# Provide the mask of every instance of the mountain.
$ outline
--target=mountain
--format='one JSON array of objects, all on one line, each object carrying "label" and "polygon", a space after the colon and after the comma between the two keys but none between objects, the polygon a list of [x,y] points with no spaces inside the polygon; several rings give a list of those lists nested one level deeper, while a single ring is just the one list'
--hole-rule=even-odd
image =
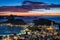
[{"label": "mountain", "polygon": [[[54,17],[50,16],[33,16],[35,17],[29,16],[20,16],[22,17],[18,16],[14,16],[10,17],[12,16],[8,17],[7,16],[5,17],[0,17],[0,21],[2,22],[3,22],[5,21],[3,20],[8,21],[6,20],[14,22],[13,21],[21,20],[21,18],[24,22],[29,23],[31,23],[35,20],[41,20],[43,21],[48,20],[46,21],[50,20],[51,23],[51,21],[59,24],[60,24],[60,16],[52,16]],[[3,21],[1,21],[1,20],[2,20]]]},{"label": "mountain", "polygon": [[56,23],[54,21],[43,18],[39,18],[38,20],[34,20],[32,21],[36,24],[34,25],[51,25],[51,22]]}]

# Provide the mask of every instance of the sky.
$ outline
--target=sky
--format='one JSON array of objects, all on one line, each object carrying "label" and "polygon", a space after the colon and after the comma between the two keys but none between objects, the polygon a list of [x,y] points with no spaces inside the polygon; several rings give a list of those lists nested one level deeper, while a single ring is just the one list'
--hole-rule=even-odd
[{"label": "sky", "polygon": [[[18,6],[23,4],[21,3],[25,0],[0,0],[0,6]],[[31,1],[35,1],[48,3],[51,4],[49,3],[60,4],[60,0],[29,0]]]},{"label": "sky", "polygon": [[[43,13],[45,14],[45,13],[55,13],[56,14],[56,13],[60,13],[60,8],[53,8],[49,10],[45,10],[45,9],[32,9],[31,11],[28,11],[30,14],[27,15],[30,15],[31,13],[34,13],[34,15],[36,15],[35,13],[38,13],[37,15],[39,15],[39,14],[43,14]],[[22,5],[22,3],[24,0],[0,0],[0,6],[19,6]],[[30,1],[35,1],[35,2],[44,2],[44,3],[52,4],[53,3],[53,4],[60,4],[60,0],[30,0]],[[19,15],[19,13],[17,14],[17,13],[15,13],[16,15]],[[10,13],[6,14],[9,15]],[[22,15],[24,15],[23,13]],[[50,16],[51,14],[49,14]],[[14,13],[11,13],[14,14]],[[60,14],[57,14],[60,15]],[[21,13],[20,13],[21,14]],[[53,15],[53,14],[52,15]]]}]

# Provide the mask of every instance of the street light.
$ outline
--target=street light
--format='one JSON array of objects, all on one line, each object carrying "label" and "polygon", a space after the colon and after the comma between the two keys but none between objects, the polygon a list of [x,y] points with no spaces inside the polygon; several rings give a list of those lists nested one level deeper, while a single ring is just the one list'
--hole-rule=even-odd
[{"label": "street light", "polygon": [[25,29],[24,31],[25,35],[26,33],[27,35],[30,30],[29,29]]},{"label": "street light", "polygon": [[46,28],[47,30],[52,31],[55,29],[52,27],[48,27],[50,28]]}]

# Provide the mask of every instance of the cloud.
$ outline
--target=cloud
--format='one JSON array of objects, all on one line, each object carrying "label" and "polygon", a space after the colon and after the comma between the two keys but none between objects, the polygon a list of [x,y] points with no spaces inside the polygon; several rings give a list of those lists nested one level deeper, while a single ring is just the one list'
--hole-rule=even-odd
[{"label": "cloud", "polygon": [[28,12],[33,13],[60,13],[60,8],[51,8],[50,10],[40,9],[34,9]]}]

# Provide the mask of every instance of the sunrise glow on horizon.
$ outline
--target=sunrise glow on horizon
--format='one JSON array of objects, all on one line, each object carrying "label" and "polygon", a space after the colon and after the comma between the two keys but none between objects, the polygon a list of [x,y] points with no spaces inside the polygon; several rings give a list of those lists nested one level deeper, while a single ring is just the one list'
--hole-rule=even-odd
[{"label": "sunrise glow on horizon", "polygon": [[[47,1],[43,0],[27,0],[31,2],[26,3],[26,4],[27,5],[23,6],[24,4],[22,3],[27,1],[25,0],[4,0],[4,2],[1,0],[0,3],[1,8],[0,9],[0,16],[7,16],[11,15],[22,16],[60,16],[60,2],[57,0],[48,0],[50,1],[46,0]],[[33,4],[35,2],[37,2],[38,5]],[[40,4],[41,2],[43,4]],[[32,2],[33,2],[33,3],[29,3]],[[39,1],[40,3],[38,3]],[[34,6],[33,7],[33,5],[34,5]],[[54,5],[54,6],[53,7],[53,5]],[[27,6],[28,6],[28,7],[27,8]],[[31,10],[30,11],[30,9],[31,9]]]}]

